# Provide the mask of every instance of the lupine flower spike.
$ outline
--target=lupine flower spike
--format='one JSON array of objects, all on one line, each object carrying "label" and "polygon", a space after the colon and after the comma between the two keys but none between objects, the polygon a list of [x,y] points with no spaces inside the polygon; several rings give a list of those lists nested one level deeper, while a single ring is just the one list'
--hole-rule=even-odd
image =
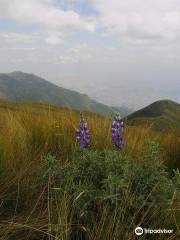
[{"label": "lupine flower spike", "polygon": [[123,150],[122,149],[124,146],[124,122],[121,118],[119,113],[117,113],[114,118],[112,125],[112,142],[114,146],[115,147],[119,150]]},{"label": "lupine flower spike", "polygon": [[89,147],[90,139],[90,132],[87,126],[87,122],[84,120],[83,115],[81,112],[80,117],[80,121],[79,128],[76,132],[76,138],[80,145],[81,150],[82,149],[85,149]]}]

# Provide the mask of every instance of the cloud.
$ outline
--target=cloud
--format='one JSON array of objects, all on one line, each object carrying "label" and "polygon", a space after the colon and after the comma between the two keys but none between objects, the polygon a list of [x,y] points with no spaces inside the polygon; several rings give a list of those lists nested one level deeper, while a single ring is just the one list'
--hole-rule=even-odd
[{"label": "cloud", "polygon": [[[72,33],[77,31],[94,32],[98,29],[101,29],[110,36],[117,37],[121,39],[125,38],[136,41],[137,38],[143,41],[157,41],[163,38],[173,39],[180,36],[180,4],[179,0],[128,0],[124,1],[114,0],[78,0],[30,0],[0,0],[0,18],[8,18],[19,24],[23,25],[38,26],[43,33],[44,41],[48,44],[55,45],[62,44],[64,39]],[[78,10],[77,5],[82,5],[82,10],[86,5],[91,7],[89,8],[96,13],[89,17],[86,11],[80,13]],[[61,33],[60,38],[57,33],[57,32]]]},{"label": "cloud", "polygon": [[89,62],[93,57],[93,53],[92,49],[85,44],[81,44],[77,46],[69,49],[64,52],[65,53],[61,55],[56,63],[59,64],[59,63],[68,64],[75,64],[80,63],[78,64]]},{"label": "cloud", "polygon": [[[38,49],[34,48],[26,47],[28,48],[24,47],[18,47],[20,48],[16,47],[9,47],[11,48],[6,48],[6,50],[15,51],[34,51]],[[0,48],[0,50],[3,50],[3,48]]]},{"label": "cloud", "polygon": [[51,45],[58,45],[64,43],[64,40],[57,36],[53,35],[46,38],[46,43],[50,44]]},{"label": "cloud", "polygon": [[156,37],[158,36],[167,37],[165,38],[175,37],[179,33],[180,27],[180,4],[179,0],[128,0],[124,1],[112,0],[111,1],[105,0],[91,0],[92,4],[94,8],[98,14],[98,18],[99,26],[107,29],[110,33],[114,33],[124,35],[128,35],[131,31],[131,38],[144,38],[152,40],[152,36]]},{"label": "cloud", "polygon": [[19,32],[21,33],[13,32],[0,32],[0,42],[6,44],[14,44],[12,45],[19,43],[23,44],[24,43],[31,43],[38,39],[39,37],[39,35],[34,33],[23,33]]},{"label": "cloud", "polygon": [[58,38],[56,35],[52,36],[52,33],[58,31],[62,33],[67,32],[69,33],[75,31],[85,31],[92,32],[95,30],[94,25],[91,20],[90,20],[84,16],[80,16],[78,13],[71,9],[64,10],[60,8],[54,0],[1,0],[0,5],[0,18],[7,18],[12,20],[19,24],[24,25],[38,26],[42,31],[47,32],[51,32],[51,35],[46,37],[46,43],[55,44],[62,43],[62,39]]},{"label": "cloud", "polygon": [[[155,41],[162,40],[162,38],[173,39],[180,36],[180,4],[179,0],[128,0],[124,1],[114,0],[65,0],[0,0],[0,17],[10,19],[22,25],[38,26],[42,32],[46,43],[53,45],[62,44],[63,40],[73,32],[81,31],[88,32],[94,32],[98,29],[103,29],[103,32],[121,39],[125,38],[134,40],[139,39],[143,41]],[[90,6],[87,13],[85,6]],[[90,11],[94,11],[90,18],[89,14]],[[77,6],[81,6],[81,11],[79,12]],[[61,33],[60,37],[56,34],[57,32]]]}]

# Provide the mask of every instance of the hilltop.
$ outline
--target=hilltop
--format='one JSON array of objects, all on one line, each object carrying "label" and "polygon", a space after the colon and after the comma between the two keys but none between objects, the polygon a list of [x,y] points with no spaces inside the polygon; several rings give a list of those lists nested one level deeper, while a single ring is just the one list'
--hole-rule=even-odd
[{"label": "hilltop", "polygon": [[[99,113],[105,115],[113,115],[118,109],[103,104],[96,101],[92,99],[87,95],[78,93],[78,92],[63,88],[56,85],[44,79],[33,74],[29,74],[21,72],[13,72],[8,74],[0,74],[0,98],[13,101],[20,102],[36,102],[47,103],[55,105],[58,105],[74,109],[91,111]],[[121,113],[123,116],[127,115],[127,110],[122,109]]]},{"label": "hilltop", "polygon": [[180,104],[177,103],[170,100],[160,100],[162,101],[157,101],[151,104],[144,108],[137,111],[130,115],[126,118],[129,124],[134,125],[139,125],[150,124],[154,129],[159,130],[171,130],[180,129]]}]

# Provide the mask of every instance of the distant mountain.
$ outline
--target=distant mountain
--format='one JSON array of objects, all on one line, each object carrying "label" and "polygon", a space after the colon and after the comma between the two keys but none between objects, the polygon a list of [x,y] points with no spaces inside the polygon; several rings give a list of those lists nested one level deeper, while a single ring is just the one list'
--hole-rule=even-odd
[{"label": "distant mountain", "polygon": [[[118,111],[122,109],[113,108],[93,100],[86,95],[78,93],[78,92],[66,89],[49,82],[48,81],[33,74],[29,74],[21,72],[13,72],[8,74],[0,74],[0,98],[7,99],[14,101],[21,102],[40,102],[53,104],[81,110],[86,110],[99,113],[105,115],[113,115],[118,109]],[[123,116],[127,115],[127,110],[123,108],[121,114]]]},{"label": "distant mountain", "polygon": [[150,105],[138,111],[137,111],[130,115],[126,118],[128,123],[132,125],[137,125],[150,124],[154,129],[163,131],[170,130],[180,130],[180,104],[177,103],[170,100],[162,100],[153,103]]}]

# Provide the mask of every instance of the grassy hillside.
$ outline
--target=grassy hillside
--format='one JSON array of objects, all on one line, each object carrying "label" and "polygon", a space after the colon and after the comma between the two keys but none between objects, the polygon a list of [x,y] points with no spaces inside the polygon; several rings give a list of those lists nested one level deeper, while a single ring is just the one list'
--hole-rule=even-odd
[{"label": "grassy hillside", "polygon": [[[15,72],[7,74],[0,74],[0,98],[3,98],[19,102],[40,102],[63,106],[68,107],[75,109],[80,109],[97,112],[106,115],[111,115],[117,110],[103,104],[97,102],[91,99],[86,95],[60,87],[57,86],[37,76],[32,74],[28,74],[21,72]],[[125,113],[126,115],[126,108],[125,111],[123,110],[122,114]]]},{"label": "grassy hillside", "polygon": [[[108,168],[114,171],[114,165],[110,163],[114,158],[103,165],[95,150],[104,151],[113,149],[111,142],[111,119],[103,117],[101,115],[85,112],[84,114],[89,126],[92,138],[90,149],[88,154],[94,155],[89,164],[87,155],[87,163],[84,155],[79,164],[86,171],[90,171],[87,176],[92,177],[90,182],[75,189],[66,191],[57,187],[68,177],[75,176],[76,172],[76,160],[73,159],[78,148],[78,145],[75,139],[75,132],[79,122],[79,112],[65,108],[43,104],[20,104],[0,101],[0,197],[1,201],[0,210],[0,239],[16,240],[31,239],[29,240],[42,239],[61,239],[59,240],[82,239],[95,240],[105,239],[109,240],[114,239],[136,239],[132,229],[139,223],[144,222],[153,224],[154,228],[158,228],[162,222],[157,222],[163,219],[176,219],[176,212],[167,211],[165,214],[172,214],[172,217],[163,218],[165,215],[161,218],[157,208],[153,208],[152,217],[146,218],[151,208],[145,208],[147,195],[146,194],[144,200],[140,199],[140,208],[134,204],[132,211],[130,207],[137,197],[135,193],[129,195],[129,187],[124,194],[123,201],[117,205],[120,212],[117,211],[117,206],[113,211],[115,205],[108,200],[112,193],[105,197],[106,203],[93,199],[96,204],[87,209],[88,215],[82,211],[84,205],[80,205],[94,196],[88,195],[88,199],[85,198],[86,187],[91,188],[91,183],[95,183],[97,178],[104,176],[104,167]],[[127,170],[127,156],[132,159],[132,163],[139,165],[141,160],[135,161],[136,157],[145,149],[145,140],[149,139],[155,141],[160,144],[160,153],[161,157],[169,169],[176,168],[180,157],[180,143],[179,139],[171,133],[164,133],[152,131],[151,129],[141,127],[127,126],[125,134],[126,145],[122,153],[117,155],[117,157],[124,157],[125,161],[121,162]],[[143,179],[147,178],[146,167],[142,166],[143,171],[139,172],[137,167],[130,168],[137,173],[136,178],[143,174]],[[176,229],[177,222],[174,226],[171,222],[161,226]],[[152,172],[149,172],[151,179],[154,173],[160,174],[152,164]],[[144,158],[150,168],[149,155],[146,154]],[[136,182],[131,189],[136,189],[137,183],[142,182],[137,178]],[[142,192],[144,192],[144,187],[150,187],[149,182],[142,187]],[[127,172],[127,185],[130,178],[129,172]],[[51,158],[46,159],[49,154],[57,159]],[[176,233],[170,238],[176,240]],[[72,180],[68,180],[71,186],[73,186]],[[125,183],[122,182],[122,189],[124,189]],[[111,179],[107,178],[111,187]],[[89,213],[93,213],[91,221]],[[97,208],[100,215],[96,216]],[[159,220],[155,222],[153,221],[154,217]],[[56,170],[56,164],[61,167]],[[163,236],[156,239],[166,239]],[[153,159],[155,164],[159,160]],[[157,183],[157,177],[155,176],[155,183]],[[166,189],[167,184],[161,188]],[[140,196],[139,190],[137,189],[138,195]],[[126,228],[132,226],[131,230]],[[52,174],[48,173],[53,169]],[[97,187],[100,181],[97,180]],[[139,215],[143,209],[143,214]],[[95,165],[91,166],[93,161]],[[127,225],[127,218],[129,222]]]},{"label": "grassy hillside", "polygon": [[134,125],[148,125],[152,127],[153,129],[157,130],[166,131],[168,130],[176,132],[176,131],[180,131],[180,104],[177,103],[169,100],[161,100],[163,101],[158,101],[136,112],[132,114],[127,117],[128,123]]}]

